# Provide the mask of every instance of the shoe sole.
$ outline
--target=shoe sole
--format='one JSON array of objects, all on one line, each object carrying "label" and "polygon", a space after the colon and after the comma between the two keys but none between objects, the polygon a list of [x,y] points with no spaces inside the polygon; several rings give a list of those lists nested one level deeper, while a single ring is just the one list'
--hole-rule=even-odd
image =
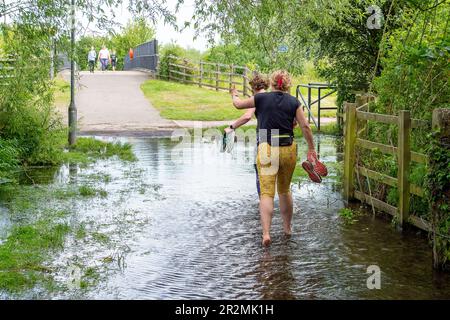
[{"label": "shoe sole", "polygon": [[322,178],[316,173],[312,164],[308,161],[304,161],[302,164],[303,169],[308,173],[309,177],[312,181],[316,183],[320,183],[322,182]]},{"label": "shoe sole", "polygon": [[315,165],[312,167],[314,167],[314,171],[319,175],[323,177],[327,176],[328,175],[328,171],[325,165],[317,160]]}]

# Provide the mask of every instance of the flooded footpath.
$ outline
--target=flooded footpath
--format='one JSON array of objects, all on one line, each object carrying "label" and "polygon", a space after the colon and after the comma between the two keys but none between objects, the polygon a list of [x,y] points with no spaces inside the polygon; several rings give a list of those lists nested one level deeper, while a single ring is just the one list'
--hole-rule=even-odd
[{"label": "flooded footpath", "polygon": [[[310,182],[299,168],[292,187],[294,202],[293,237],[284,239],[277,200],[272,232],[273,244],[269,249],[262,248],[254,170],[250,155],[238,156],[239,145],[232,153],[220,152],[220,146],[213,142],[198,143],[195,148],[182,147],[176,142],[163,138],[119,138],[131,144],[138,160],[129,164],[114,158],[83,166],[65,166],[55,169],[35,169],[23,177],[23,189],[30,191],[1,197],[0,203],[0,241],[4,241],[16,224],[48,214],[70,226],[61,246],[53,250],[42,264],[43,272],[51,276],[52,281],[37,284],[19,292],[0,292],[0,298],[45,299],[311,299],[450,299],[450,276],[432,271],[431,250],[426,236],[413,231],[402,233],[393,228],[389,222],[370,213],[357,216],[351,224],[338,214],[345,205],[341,195],[342,154],[338,153],[340,141],[333,136],[316,136],[322,159],[329,166],[330,174],[321,185]],[[367,289],[368,267],[376,265],[381,271],[380,289]],[[299,140],[300,158],[305,158],[305,143]],[[118,138],[101,138],[110,141]],[[19,202],[16,197],[27,199]]]}]

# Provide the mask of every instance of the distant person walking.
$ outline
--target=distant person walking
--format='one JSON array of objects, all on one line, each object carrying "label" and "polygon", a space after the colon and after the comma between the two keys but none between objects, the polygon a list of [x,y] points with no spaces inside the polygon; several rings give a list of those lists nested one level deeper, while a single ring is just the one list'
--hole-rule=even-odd
[{"label": "distant person walking", "polygon": [[102,48],[99,53],[99,58],[101,65],[102,71],[104,71],[106,70],[108,66],[108,62],[111,60],[109,50],[103,44]]},{"label": "distant person walking", "polygon": [[113,50],[110,57],[112,69],[114,71],[116,70],[117,60],[117,56],[115,50]]},{"label": "distant person walking", "polygon": [[97,57],[97,54],[93,46],[92,45],[91,49],[88,54],[88,59],[89,69],[91,73],[94,73],[94,70]]}]

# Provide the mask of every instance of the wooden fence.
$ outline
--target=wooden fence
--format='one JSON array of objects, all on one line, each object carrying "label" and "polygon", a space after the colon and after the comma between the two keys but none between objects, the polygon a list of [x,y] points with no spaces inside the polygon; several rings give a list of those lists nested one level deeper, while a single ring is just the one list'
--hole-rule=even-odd
[{"label": "wooden fence", "polygon": [[168,75],[167,80],[198,85],[200,87],[206,87],[214,89],[217,91],[222,90],[229,91],[234,85],[237,90],[245,96],[250,96],[252,92],[249,82],[249,76],[251,72],[246,66],[229,65],[218,63],[214,63],[202,61],[195,63],[189,61],[175,56],[169,56],[169,62],[167,67],[168,71]]},{"label": "wooden fence", "polygon": [[[410,183],[409,176],[411,162],[427,164],[427,155],[411,151],[410,137],[412,129],[420,127],[432,127],[429,122],[417,119],[411,119],[409,111],[403,110],[397,116],[367,112],[371,98],[358,95],[355,103],[344,103],[345,117],[345,137],[344,146],[345,150],[344,165],[344,195],[347,200],[355,198],[397,218],[400,226],[407,222],[426,231],[430,230],[429,223],[416,216],[410,214],[410,200],[411,194],[421,197],[425,194],[421,187]],[[371,150],[376,149],[385,154],[396,155],[398,168],[397,177],[393,177],[365,168],[363,164],[358,164],[356,160],[356,147]],[[364,177],[398,189],[399,198],[398,207],[393,206],[364,192],[355,188],[355,175]],[[397,146],[387,145],[367,140],[362,137],[366,131],[367,121],[371,121],[398,126],[398,141]]]}]

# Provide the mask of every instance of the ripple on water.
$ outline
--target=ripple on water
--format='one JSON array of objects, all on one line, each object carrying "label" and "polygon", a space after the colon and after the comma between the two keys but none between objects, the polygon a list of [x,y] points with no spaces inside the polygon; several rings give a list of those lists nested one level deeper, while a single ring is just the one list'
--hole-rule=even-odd
[{"label": "ripple on water", "polygon": [[[200,299],[207,298],[238,299],[264,299],[437,298],[450,298],[450,282],[448,277],[434,275],[431,266],[431,253],[426,239],[415,234],[402,234],[394,230],[383,219],[373,219],[370,215],[360,217],[354,224],[346,224],[339,218],[338,211],[344,204],[334,178],[334,165],[330,170],[330,177],[319,185],[303,180],[292,187],[294,200],[293,237],[287,240],[283,235],[277,200],[273,225],[273,245],[268,249],[262,248],[253,163],[241,163],[235,155],[220,153],[215,144],[202,144],[195,155],[192,149],[185,149],[189,159],[171,159],[175,144],[168,139],[133,139],[131,141],[139,160],[127,172],[128,177],[136,177],[145,182],[145,191],[138,187],[117,168],[113,170],[111,163],[106,166],[97,165],[98,170],[110,172],[113,178],[108,191],[111,196],[103,205],[103,211],[108,211],[111,216],[120,215],[119,208],[137,210],[136,219],[142,221],[141,215],[146,215],[148,220],[130,245],[130,251],[126,258],[126,267],[120,272],[112,275],[100,290],[89,293],[89,297],[97,298]],[[332,162],[336,161],[336,138],[321,136],[320,141],[322,160]],[[374,264],[382,269],[382,290],[367,290],[367,267]],[[129,196],[123,199],[115,195],[125,185]],[[300,155],[304,157],[306,146],[300,143]],[[89,212],[89,206],[82,209]]]}]

